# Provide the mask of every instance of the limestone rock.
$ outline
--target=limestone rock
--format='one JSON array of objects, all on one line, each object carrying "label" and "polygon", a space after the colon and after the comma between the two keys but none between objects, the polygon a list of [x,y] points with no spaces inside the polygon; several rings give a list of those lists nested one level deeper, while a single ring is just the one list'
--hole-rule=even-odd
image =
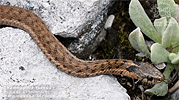
[{"label": "limestone rock", "polygon": [[129,100],[130,98],[126,92],[126,91],[118,82],[113,76],[107,75],[102,75],[94,77],[86,78],[80,78],[69,75],[59,70],[52,64],[49,61],[45,56],[40,50],[28,33],[24,32],[23,30],[11,28],[8,27],[0,29],[0,75],[0,87],[2,91],[0,93],[0,99],[3,100],[61,100],[119,100],[117,99],[124,100]]},{"label": "limestone rock", "polygon": [[68,49],[73,53],[80,57],[86,57],[93,52],[102,40],[105,37],[106,33],[103,29],[106,18],[106,13],[107,15],[108,8],[111,4],[111,0],[0,0],[0,4],[9,4],[9,5],[21,7],[29,10],[35,13],[45,21],[52,33],[56,35],[59,35],[66,38],[70,37],[73,38],[77,38],[69,44]]}]

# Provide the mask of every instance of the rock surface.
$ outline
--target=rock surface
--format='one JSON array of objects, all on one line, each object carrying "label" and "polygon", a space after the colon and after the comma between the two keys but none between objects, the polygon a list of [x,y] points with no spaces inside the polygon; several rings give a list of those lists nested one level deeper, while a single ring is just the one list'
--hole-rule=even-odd
[{"label": "rock surface", "polygon": [[111,0],[0,0],[0,4],[8,4],[13,6],[17,6],[30,10],[35,13],[45,21],[45,22],[49,27],[53,34],[63,36],[61,37],[66,37],[77,38],[69,44],[68,49],[75,54],[80,57],[86,57],[93,52],[102,40],[106,34],[106,32],[105,31],[101,32],[103,29],[104,23],[105,21],[108,8],[110,5]]},{"label": "rock surface", "polygon": [[169,100],[179,100],[179,89],[177,90],[173,93],[171,95],[171,99]]},{"label": "rock surface", "polygon": [[15,99],[22,100],[128,100],[131,98],[127,94],[125,89],[119,84],[115,78],[109,75],[103,75],[94,77],[86,78],[80,78],[68,75],[54,67],[48,60],[40,50],[35,43],[28,33],[24,32],[23,30],[8,27],[0,29],[0,75],[0,87],[2,91],[0,93],[0,99],[3,100],[17,100]]}]

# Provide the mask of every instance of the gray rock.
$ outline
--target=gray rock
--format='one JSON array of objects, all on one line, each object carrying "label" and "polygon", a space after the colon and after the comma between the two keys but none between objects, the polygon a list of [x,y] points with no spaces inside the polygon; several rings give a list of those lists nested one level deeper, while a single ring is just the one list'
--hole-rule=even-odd
[{"label": "gray rock", "polygon": [[126,92],[126,91],[118,82],[115,78],[109,75],[102,75],[94,77],[86,78],[80,78],[68,75],[54,67],[44,55],[40,50],[28,33],[24,32],[23,30],[11,28],[8,27],[0,29],[0,72],[1,76],[0,81],[0,87],[2,91],[0,93],[0,100],[129,100],[130,98]]},{"label": "gray rock", "polygon": [[68,38],[66,37],[77,38],[74,42],[73,40],[68,47],[69,50],[73,53],[80,57],[86,57],[93,52],[102,40],[106,34],[107,33],[103,30],[104,24],[105,19],[108,7],[110,6],[111,0],[0,0],[0,4],[9,4],[15,6],[17,6],[30,10],[35,13],[44,20],[52,32],[53,34],[62,36]]},{"label": "gray rock", "polygon": [[171,99],[169,100],[179,100],[179,89],[177,90],[171,95]]}]

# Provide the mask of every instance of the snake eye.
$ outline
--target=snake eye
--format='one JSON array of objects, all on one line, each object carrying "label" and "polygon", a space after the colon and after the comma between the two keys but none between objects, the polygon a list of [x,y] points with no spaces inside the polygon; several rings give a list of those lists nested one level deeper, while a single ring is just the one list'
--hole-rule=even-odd
[{"label": "snake eye", "polygon": [[153,77],[149,76],[147,76],[147,79],[150,81],[154,80],[153,79]]}]

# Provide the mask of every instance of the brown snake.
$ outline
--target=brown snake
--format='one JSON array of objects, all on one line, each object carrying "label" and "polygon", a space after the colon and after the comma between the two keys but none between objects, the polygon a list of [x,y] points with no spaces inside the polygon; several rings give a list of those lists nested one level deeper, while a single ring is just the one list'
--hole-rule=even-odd
[{"label": "brown snake", "polygon": [[17,7],[4,5],[0,5],[0,25],[6,25],[10,26],[17,27],[24,30],[30,34],[41,50],[51,62],[52,63],[58,68],[68,74],[76,76],[81,77],[95,76],[103,74],[111,74],[128,76],[129,77],[140,80],[145,83],[148,83],[153,84],[161,82],[164,78],[163,74],[152,65],[147,63],[143,63],[139,64],[134,62],[130,60],[114,59],[99,60],[91,61],[86,61],[79,59],[69,52],[65,46],[59,42],[56,38],[49,30],[45,23],[35,14],[25,9]]}]

